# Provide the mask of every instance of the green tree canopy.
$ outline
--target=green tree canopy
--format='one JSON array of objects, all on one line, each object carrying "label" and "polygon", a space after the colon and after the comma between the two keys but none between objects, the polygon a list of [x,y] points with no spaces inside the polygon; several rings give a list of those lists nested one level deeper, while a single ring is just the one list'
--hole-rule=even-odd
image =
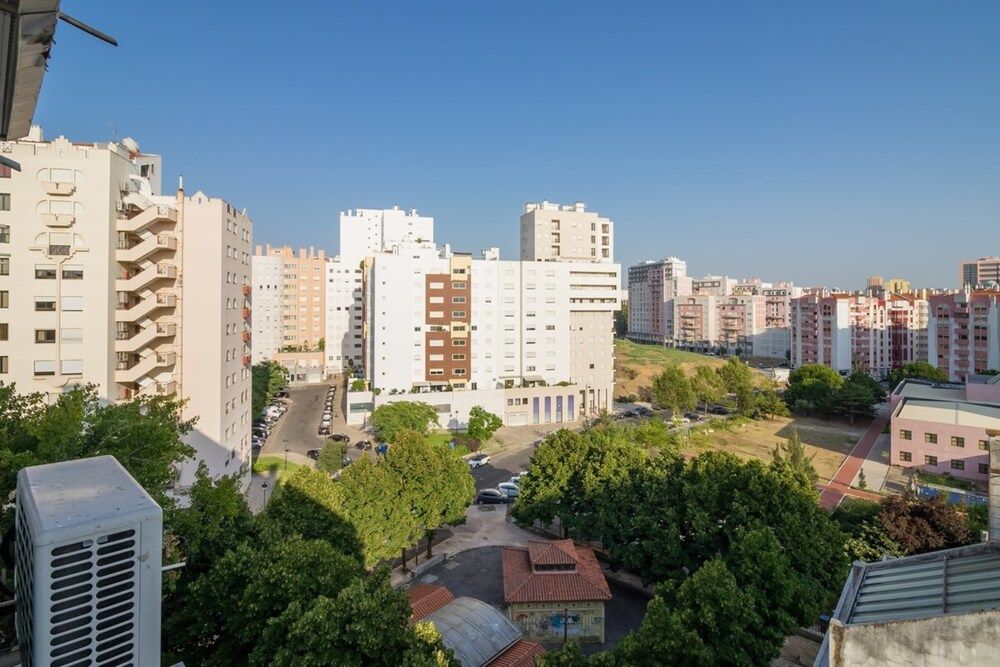
[{"label": "green tree canopy", "polygon": [[341,469],[343,465],[344,458],[346,454],[346,445],[345,443],[328,440],[321,449],[316,462],[316,468],[328,474],[332,474]]},{"label": "green tree canopy", "polygon": [[785,472],[800,481],[806,489],[813,489],[818,481],[818,476],[806,452],[797,429],[793,424],[785,443],[776,446],[773,452],[773,464],[776,469]]},{"label": "green tree canopy", "polygon": [[755,384],[752,369],[744,362],[735,356],[730,358],[717,371],[725,391],[735,396],[737,413],[747,417],[753,416],[756,410],[756,395],[754,391]]},{"label": "green tree canopy", "polygon": [[796,369],[790,373],[788,386],[785,392],[785,400],[793,410],[801,411],[803,407],[823,413],[827,413],[831,411],[844,380],[835,370],[820,364],[806,364]]},{"label": "green tree canopy", "polygon": [[400,401],[385,404],[375,409],[371,415],[371,424],[382,441],[395,444],[397,439],[402,431],[414,431],[426,435],[432,423],[438,423],[438,415],[433,407],[423,402]]},{"label": "green tree canopy", "polygon": [[288,382],[287,371],[283,366],[272,360],[268,360],[254,365],[251,369],[251,402],[252,414],[255,418],[262,413],[266,405],[270,403],[278,392],[286,386]]},{"label": "green tree canopy", "polygon": [[907,378],[922,379],[937,381],[948,381],[948,374],[925,361],[917,361],[906,364],[899,368],[892,371],[889,376],[890,384],[894,387]]},{"label": "green tree canopy", "polygon": [[685,411],[693,409],[697,403],[697,397],[689,380],[679,366],[668,366],[658,375],[653,378],[651,385],[652,402],[659,407],[669,409],[676,415]]},{"label": "green tree canopy", "polygon": [[343,513],[353,526],[363,547],[363,557],[365,566],[370,568],[383,560],[395,557],[403,549],[411,545],[422,533],[422,526],[418,526],[410,508],[404,489],[404,480],[381,462],[377,463],[368,457],[362,457],[344,471],[335,487]]},{"label": "green tree canopy", "polygon": [[482,443],[487,442],[502,425],[502,421],[500,417],[487,411],[480,406],[474,406],[470,411],[470,415],[468,423],[467,434],[472,438]]},{"label": "green tree canopy", "polygon": [[721,377],[712,367],[703,364],[696,366],[694,375],[690,379],[692,388],[698,401],[705,407],[711,404],[716,404],[723,400],[726,391]]}]

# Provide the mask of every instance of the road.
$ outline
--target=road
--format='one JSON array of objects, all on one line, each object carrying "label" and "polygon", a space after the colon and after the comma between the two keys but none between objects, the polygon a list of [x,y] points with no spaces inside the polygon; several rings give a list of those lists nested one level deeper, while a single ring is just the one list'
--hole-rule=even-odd
[{"label": "road", "polygon": [[279,419],[262,448],[261,455],[282,456],[286,446],[289,452],[305,456],[309,449],[321,448],[325,442],[325,437],[318,435],[318,428],[322,413],[328,388],[332,385],[338,387],[334,404],[334,411],[330,433],[340,433],[348,435],[351,439],[351,444],[348,448],[348,456],[355,459],[362,454],[353,448],[353,443],[368,437],[359,428],[347,426],[343,413],[343,389],[339,382],[331,380],[327,383],[289,387],[289,408],[286,414]]},{"label": "road", "polygon": [[505,482],[512,476],[527,469],[534,447],[529,445],[512,451],[505,451],[492,457],[489,464],[473,469],[471,473],[476,482],[477,491],[487,488],[494,488],[501,482]]}]

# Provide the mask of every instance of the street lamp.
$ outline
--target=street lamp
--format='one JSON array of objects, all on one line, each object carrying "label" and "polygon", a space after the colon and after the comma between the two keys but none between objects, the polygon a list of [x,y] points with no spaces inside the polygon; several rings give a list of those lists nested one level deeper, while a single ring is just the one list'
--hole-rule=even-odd
[{"label": "street lamp", "polygon": [[263,481],[261,484],[261,488],[264,493],[264,501],[262,509],[266,507],[268,494],[268,491],[270,487],[270,483],[267,481]]},{"label": "street lamp", "polygon": [[289,449],[287,443],[284,446],[284,470],[287,471],[287,467],[288,455]]}]

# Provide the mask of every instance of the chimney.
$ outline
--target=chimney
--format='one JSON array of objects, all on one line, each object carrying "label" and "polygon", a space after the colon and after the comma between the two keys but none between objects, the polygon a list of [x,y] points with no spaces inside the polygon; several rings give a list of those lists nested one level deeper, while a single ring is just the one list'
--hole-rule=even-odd
[{"label": "chimney", "polygon": [[988,498],[988,536],[990,540],[1000,541],[1000,430],[986,429],[989,440],[989,467]]}]

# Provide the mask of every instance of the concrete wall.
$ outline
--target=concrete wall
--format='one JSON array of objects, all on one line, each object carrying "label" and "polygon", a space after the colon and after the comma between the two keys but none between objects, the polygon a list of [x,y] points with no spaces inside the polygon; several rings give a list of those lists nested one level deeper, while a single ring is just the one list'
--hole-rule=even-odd
[{"label": "concrete wall", "polygon": [[829,667],[949,667],[989,665],[998,665],[1000,641],[1000,611],[994,610],[916,620],[880,623],[858,626],[844,626],[835,620],[830,626]]}]

